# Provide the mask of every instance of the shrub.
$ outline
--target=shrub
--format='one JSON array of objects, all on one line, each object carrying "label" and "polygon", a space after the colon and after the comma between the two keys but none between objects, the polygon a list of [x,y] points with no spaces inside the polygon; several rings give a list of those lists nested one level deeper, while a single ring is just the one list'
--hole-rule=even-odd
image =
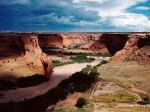
[{"label": "shrub", "polygon": [[91,65],[87,65],[86,67],[81,70],[82,73],[87,74],[89,73],[91,69]]},{"label": "shrub", "polygon": [[79,107],[83,107],[83,106],[88,104],[88,103],[87,99],[80,97],[77,101],[76,106]]},{"label": "shrub", "polygon": [[85,54],[81,54],[77,55],[73,57],[70,58],[73,60],[73,61],[81,63],[86,62],[91,62],[95,60],[94,58],[87,58],[87,55]]},{"label": "shrub", "polygon": [[34,86],[42,83],[48,81],[47,77],[43,76],[45,75],[34,74],[36,75],[25,77],[20,77],[18,78],[16,84],[17,82],[17,86],[21,87],[25,87]]},{"label": "shrub", "polygon": [[141,99],[143,100],[141,101],[136,102],[141,105],[145,105],[150,104],[149,98],[148,97],[145,97]]},{"label": "shrub", "polygon": [[98,74],[97,66],[93,66],[93,67],[90,72],[90,75],[97,77],[101,74],[99,72]]},{"label": "shrub", "polygon": [[103,64],[105,64],[108,62],[106,60],[102,60],[101,62],[101,66]]},{"label": "shrub", "polygon": [[80,49],[80,45],[78,44],[74,46],[73,49]]},{"label": "shrub", "polygon": [[52,61],[53,67],[55,67],[62,66],[67,64],[71,64],[75,62],[72,61],[62,62],[58,60],[54,60]]}]

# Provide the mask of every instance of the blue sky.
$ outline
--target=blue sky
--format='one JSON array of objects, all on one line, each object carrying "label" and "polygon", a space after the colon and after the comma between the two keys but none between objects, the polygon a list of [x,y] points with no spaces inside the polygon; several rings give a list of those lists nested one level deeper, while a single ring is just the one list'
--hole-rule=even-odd
[{"label": "blue sky", "polygon": [[0,31],[9,31],[30,32],[34,32],[38,31],[47,32],[120,32],[143,31],[150,31],[150,0],[0,0]]}]

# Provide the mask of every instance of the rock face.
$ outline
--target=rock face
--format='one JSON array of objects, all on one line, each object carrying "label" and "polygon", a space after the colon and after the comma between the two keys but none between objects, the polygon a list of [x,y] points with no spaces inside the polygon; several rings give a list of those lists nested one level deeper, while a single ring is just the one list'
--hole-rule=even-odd
[{"label": "rock face", "polygon": [[1,34],[0,35],[0,56],[2,57],[6,56],[10,56],[14,54],[17,54],[22,55],[20,54],[24,51],[24,47],[21,45],[23,44],[20,36],[15,37],[17,36],[15,35]]},{"label": "rock face", "polygon": [[57,33],[52,33],[50,34],[38,34],[39,42],[40,45],[43,51],[47,50],[45,49],[61,48],[66,47],[70,47],[78,45],[82,48],[84,49],[88,49],[95,41],[99,39],[101,34],[87,33],[61,33],[55,34]]},{"label": "rock face", "polygon": [[[46,54],[42,52],[41,48],[40,47],[38,42],[38,38],[36,35],[26,34],[14,34],[16,35],[10,34],[1,34],[0,37],[0,43],[1,47],[0,48],[0,52],[1,56],[0,61],[1,66],[3,67],[3,65],[7,67],[8,66],[16,68],[16,67],[20,68],[26,68],[26,70],[32,71],[36,71],[35,73],[39,73],[37,71],[40,71],[41,75],[46,75],[47,78],[50,78],[52,74],[52,62],[50,58],[46,56]],[[19,73],[17,72],[18,77],[22,76],[23,73]],[[26,76],[31,75],[35,75],[33,74],[26,74]],[[8,62],[12,62],[6,64],[6,59],[7,61]],[[14,70],[10,72],[15,72],[15,70],[11,69]],[[16,61],[11,61],[14,60]],[[7,72],[6,70],[5,72]]]},{"label": "rock face", "polygon": [[118,51],[122,49],[124,46],[127,40],[128,39],[127,34],[111,34],[107,33],[109,34],[102,34],[100,38],[90,46],[90,49],[95,50],[99,50],[103,52],[105,51],[105,53],[111,53],[113,55]]},{"label": "rock face", "polygon": [[22,37],[22,39],[25,51],[24,54],[25,54],[24,57],[27,63],[28,66],[29,64],[29,66],[34,68],[35,69],[39,69],[41,66],[42,68],[45,72],[45,76],[46,74],[47,78],[50,78],[52,74],[52,63],[51,59],[47,57],[45,53],[43,53],[39,45],[37,36],[29,36],[25,37]]},{"label": "rock face", "polygon": [[122,50],[119,51],[115,53],[115,55],[110,59],[113,61],[135,61],[141,64],[150,63],[150,36],[145,34],[131,34],[128,36],[129,38],[126,43]]},{"label": "rock face", "polygon": [[39,43],[42,49],[46,48],[57,47],[62,48],[63,46],[63,39],[61,35],[59,34],[39,34],[38,39],[39,39]]},{"label": "rock face", "polygon": [[107,53],[111,53],[113,57],[112,56],[111,61],[135,61],[142,64],[143,63],[150,63],[150,36],[149,34],[139,33],[105,33],[106,34],[102,34],[100,38],[90,46],[90,49],[93,50],[100,50],[102,52]]},{"label": "rock face", "polygon": [[[35,34],[28,33],[24,34],[22,33],[17,34],[13,33],[11,34],[0,34],[0,55],[1,57],[13,55],[18,55],[24,57],[24,58],[29,66],[33,66],[33,68],[40,68],[35,66],[38,65],[45,67],[44,68],[45,73],[50,75],[52,70],[48,68],[50,68],[51,64],[47,62],[49,60],[45,54],[41,51],[41,47],[43,50],[47,48],[56,47],[60,48],[73,46],[80,45],[81,48],[88,49],[93,50],[91,51],[97,50],[102,52],[103,53],[109,53],[114,56],[110,59],[113,61],[136,61],[140,63],[145,63],[149,62],[150,54],[150,34],[138,33],[57,33],[33,33]],[[32,64],[32,60],[37,60],[33,62]],[[34,59],[30,58],[27,57],[34,57],[32,58]],[[34,35],[36,36],[31,36]]]},{"label": "rock face", "polygon": [[83,47],[84,49],[84,45],[87,45],[86,48],[90,48],[88,47],[95,42],[95,41],[99,39],[101,34],[96,34],[92,33],[94,34],[90,33],[62,33],[61,35],[63,39],[63,45],[67,47],[70,46],[81,45],[81,49]]}]

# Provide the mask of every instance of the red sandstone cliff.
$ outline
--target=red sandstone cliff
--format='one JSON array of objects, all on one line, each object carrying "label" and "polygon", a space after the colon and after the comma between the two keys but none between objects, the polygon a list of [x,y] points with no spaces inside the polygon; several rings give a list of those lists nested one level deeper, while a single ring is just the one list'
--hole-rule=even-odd
[{"label": "red sandstone cliff", "polygon": [[98,40],[92,44],[89,48],[89,49],[94,50],[99,50],[104,53],[111,53],[113,55],[118,51],[122,49],[124,46],[127,40],[128,39],[127,34],[120,34],[116,33],[112,34],[107,33],[109,34],[104,33],[106,34],[102,34],[99,39],[100,40]]},{"label": "red sandstone cliff", "polygon": [[22,39],[25,51],[25,54],[23,58],[25,58],[26,61],[29,66],[34,68],[35,69],[40,69],[40,68],[44,70],[45,72],[45,76],[46,74],[47,78],[50,78],[52,74],[52,62],[50,58],[46,56],[46,54],[42,52],[41,48],[40,47],[38,42],[38,38],[35,36],[29,36],[25,37],[22,37]]},{"label": "red sandstone cliff", "polygon": [[59,34],[39,34],[38,37],[40,46],[44,49],[44,48],[57,47],[62,48],[63,46],[63,39],[61,35]]},{"label": "red sandstone cliff", "polygon": [[98,40],[101,34],[96,34],[92,33],[94,34],[90,33],[62,33],[61,35],[63,39],[63,45],[68,47],[69,46],[74,46],[78,44],[79,45],[81,45],[81,47],[85,45],[88,45],[86,46],[87,48],[97,40]]},{"label": "red sandstone cliff", "polygon": [[[52,63],[50,58],[46,56],[46,54],[42,52],[42,51],[39,45],[37,36],[28,35],[22,34],[14,34],[16,35],[10,34],[1,34],[0,37],[0,55],[1,53],[0,64],[2,68],[3,66],[3,65],[7,67],[7,66],[11,68],[11,73],[9,69],[4,71],[5,72],[9,72],[9,75],[14,72],[17,76],[18,77],[22,76],[23,73],[19,72],[16,72],[19,69],[21,69],[26,68],[23,70],[35,71],[35,73],[39,73],[37,72],[40,71],[41,75],[46,75],[47,78],[50,78],[52,74]],[[27,74],[23,75],[23,76],[34,75],[34,74],[29,73],[31,74]],[[16,68],[17,70],[15,70]],[[0,70],[2,71],[4,70]],[[2,73],[4,74],[6,73]]]},{"label": "red sandstone cliff", "polygon": [[115,53],[115,55],[110,59],[113,61],[135,61],[139,63],[145,64],[146,63],[150,63],[150,36],[145,34],[131,34],[128,36],[129,38],[126,43],[122,50],[119,51]]}]

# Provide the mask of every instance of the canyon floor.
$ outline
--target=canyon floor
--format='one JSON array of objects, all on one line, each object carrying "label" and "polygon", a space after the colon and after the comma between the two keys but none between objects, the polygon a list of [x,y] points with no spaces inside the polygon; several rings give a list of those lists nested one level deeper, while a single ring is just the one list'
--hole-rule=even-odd
[{"label": "canyon floor", "polygon": [[[83,93],[79,92],[75,92],[75,93],[68,96],[66,100],[58,102],[55,106],[55,111],[53,112],[149,112],[150,110],[150,105],[144,106],[137,104],[137,102],[142,100],[142,98],[150,96],[150,89],[149,87],[150,83],[149,79],[150,71],[150,66],[149,64],[145,65],[141,65],[135,62],[112,62],[105,64],[98,67],[99,73],[100,71],[100,80],[94,84],[92,88],[87,91]],[[87,105],[83,108],[79,108],[75,107],[77,99],[81,97],[83,97],[89,100],[89,104]],[[51,112],[48,110],[52,107],[50,106],[47,111],[47,112]]]},{"label": "canyon floor", "polygon": [[23,88],[19,88],[14,90],[1,91],[0,93],[4,95],[4,96],[0,98],[0,103],[12,101],[23,101],[21,100],[32,98],[39,95],[43,94],[49,90],[55,87],[63,80],[67,78],[73,74],[74,73],[80,71],[85,67],[88,65],[92,65],[92,66],[96,65],[100,63],[100,61],[101,60],[97,59],[96,60],[90,63],[76,63],[62,66],[54,68],[54,70],[53,74],[51,78],[48,82],[43,83],[37,86]]}]

